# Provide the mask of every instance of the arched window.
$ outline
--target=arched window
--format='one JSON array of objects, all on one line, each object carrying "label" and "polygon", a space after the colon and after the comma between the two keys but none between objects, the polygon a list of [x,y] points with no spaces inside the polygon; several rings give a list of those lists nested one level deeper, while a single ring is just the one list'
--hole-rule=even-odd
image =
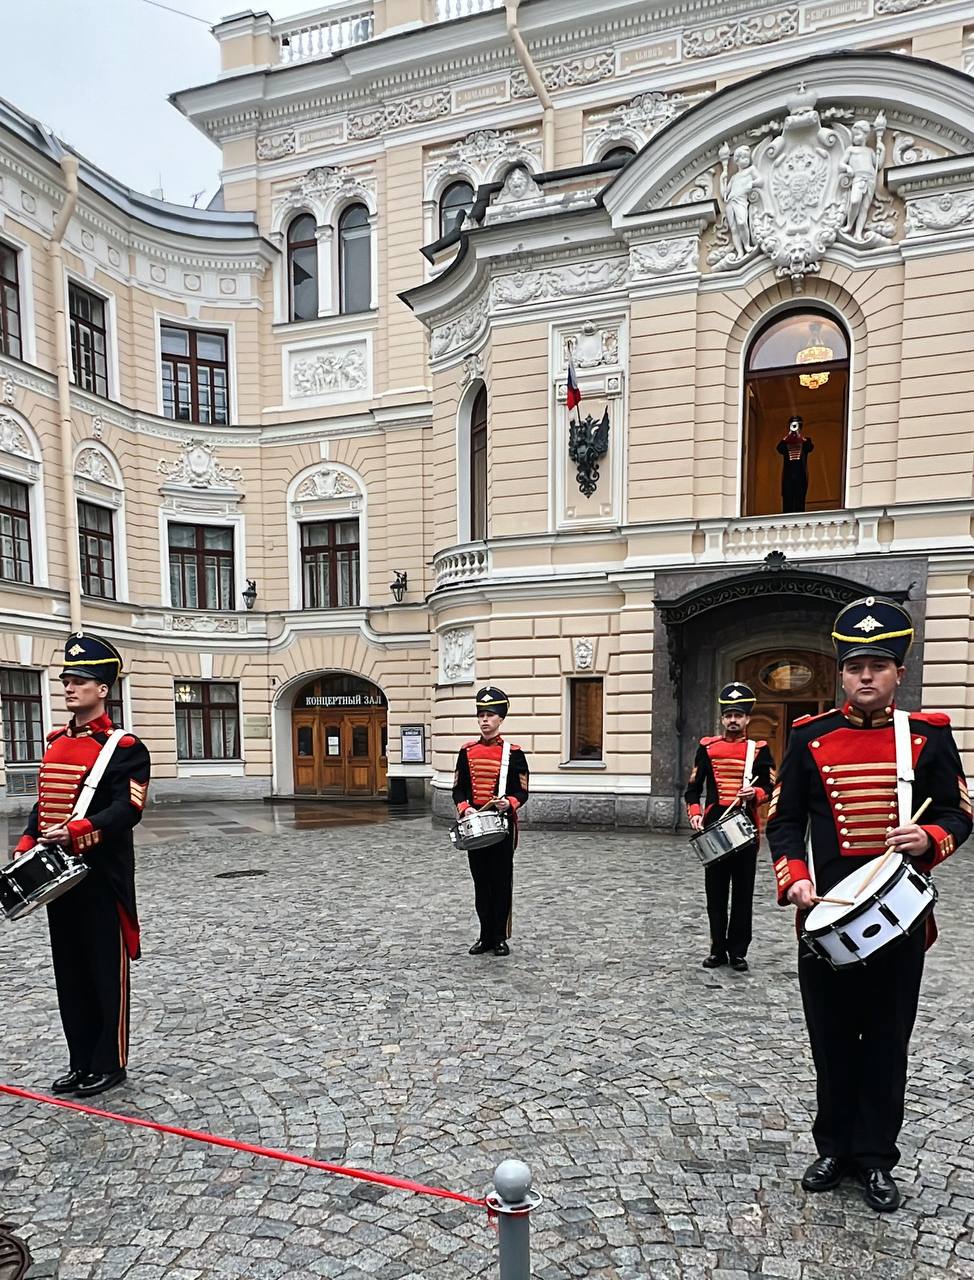
[{"label": "arched window", "polygon": [[440,199],[439,210],[439,232],[441,239],[453,232],[460,224],[464,215],[468,214],[474,202],[474,190],[471,184],[463,179],[452,183],[445,189]]},{"label": "arched window", "polygon": [[768,322],[755,336],[746,354],[744,394],[744,516],[838,509],[843,506],[849,373],[849,341],[841,324],[826,312],[810,310],[791,311]]},{"label": "arched window", "polygon": [[355,204],[346,208],[340,217],[338,226],[339,278],[339,309],[342,314],[369,311],[371,304],[371,230],[368,210],[365,205]]},{"label": "arched window", "polygon": [[318,276],[316,226],[314,218],[308,214],[301,214],[290,222],[287,234],[287,248],[289,295],[289,317],[291,321],[298,321],[316,319],[318,315]]},{"label": "arched window", "polygon": [[487,535],[487,454],[488,432],[488,406],[486,386],[482,385],[475,398],[470,419],[469,450],[469,491],[470,541],[486,540]]},{"label": "arched window", "polygon": [[612,162],[622,162],[627,163],[637,154],[634,148],[625,144],[620,144],[610,149],[601,159],[601,163]]}]

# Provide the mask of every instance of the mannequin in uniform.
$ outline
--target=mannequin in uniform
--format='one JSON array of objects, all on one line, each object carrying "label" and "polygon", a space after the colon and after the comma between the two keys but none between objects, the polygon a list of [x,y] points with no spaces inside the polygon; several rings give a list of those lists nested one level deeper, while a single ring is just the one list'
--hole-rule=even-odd
[{"label": "mannequin in uniform", "polygon": [[511,934],[514,853],[518,843],[518,812],[528,800],[529,773],[525,755],[519,746],[511,745],[506,779],[499,778],[505,746],[501,731],[509,709],[509,700],[502,690],[490,685],[480,690],[475,699],[480,736],[464,745],[459,751],[454,778],[453,800],[461,817],[470,809],[481,809],[493,800],[495,810],[508,816],[509,830],[504,840],[485,848],[468,851],[468,858],[475,889],[475,904],[480,926],[480,936],[468,951],[473,955],[491,953],[497,956],[509,956],[508,940]]},{"label": "mannequin in uniform", "polygon": [[783,513],[805,511],[808,486],[808,456],[814,448],[813,440],[803,434],[803,418],[796,415],[791,418],[785,435],[776,447],[782,458],[781,492]]},{"label": "mannequin in uniform", "polygon": [[[913,771],[912,810],[931,799],[921,826],[899,813],[894,725],[895,695],[913,637],[913,621],[901,604],[879,597],[867,597],[843,608],[832,630],[845,702],[842,707],[794,722],[770,808],[768,839],[774,861],[779,904],[797,906],[800,923],[818,895],[825,895],[849,874],[892,849],[928,873],[967,839],[972,827],[971,806],[964,771],[946,714],[910,712],[909,735]],[[859,1179],[867,1205],[878,1211],[896,1210],[901,1198],[891,1172],[899,1160],[897,1138],[903,1121],[909,1043],[917,1010],[926,947],[935,939],[936,929],[931,915],[923,927],[847,971],[837,971],[801,942],[798,957],[799,985],[817,1078],[817,1113],[812,1132],[819,1156],[805,1171],[801,1185],[809,1192],[827,1192],[848,1175]]]},{"label": "mannequin in uniform", "polygon": [[[747,685],[735,682],[721,689],[718,699],[722,733],[718,736],[701,739],[685,793],[688,818],[695,832],[714,823],[731,804],[739,803],[758,827],[757,808],[769,798],[773,781],[773,760],[766,741],[755,742],[752,778],[744,778],[747,749],[747,728],[756,697]],[[746,957],[752,934],[752,907],[758,839],[704,868],[711,948],[703,964],[708,969],[727,964],[741,973],[749,968]],[[706,808],[701,808],[701,799],[706,788]]]}]

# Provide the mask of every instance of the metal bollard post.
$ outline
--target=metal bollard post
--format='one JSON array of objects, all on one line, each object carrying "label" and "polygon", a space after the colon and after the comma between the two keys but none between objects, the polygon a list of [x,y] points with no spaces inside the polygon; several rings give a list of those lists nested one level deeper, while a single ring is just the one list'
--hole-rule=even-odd
[{"label": "metal bollard post", "polygon": [[528,1164],[516,1159],[506,1159],[495,1169],[494,1182],[495,1191],[487,1196],[488,1205],[498,1218],[500,1280],[530,1280],[530,1214],[541,1202],[542,1196],[532,1189],[532,1174]]}]

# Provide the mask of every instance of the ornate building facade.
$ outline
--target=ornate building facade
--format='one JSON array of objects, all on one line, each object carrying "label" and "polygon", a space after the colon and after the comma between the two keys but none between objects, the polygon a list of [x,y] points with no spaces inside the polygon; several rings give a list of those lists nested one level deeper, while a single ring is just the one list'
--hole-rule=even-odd
[{"label": "ornate building facade", "polygon": [[[58,650],[68,627],[87,626],[119,644],[127,671],[114,711],[153,748],[157,795],[428,794],[445,811],[455,749],[469,732],[474,687],[491,680],[512,695],[512,730],[532,759],[535,819],[670,825],[694,737],[711,729],[714,688],[740,677],[758,690],[758,726],[780,754],[792,719],[834,699],[828,625],[838,604],[873,589],[911,600],[919,635],[904,701],[949,710],[964,749],[974,749],[970,646],[974,543],[974,377],[969,368],[974,221],[974,28],[967,5],[938,0],[668,5],[609,0],[597,8],[551,0],[361,0],[289,23],[247,12],[215,27],[223,68],[216,82],[174,94],[173,103],[223,149],[221,207],[191,211],[134,194],[76,156],[32,120],[0,105],[0,678],[7,805],[31,796],[44,731],[58,721]],[[570,364],[583,400],[567,406]]]}]

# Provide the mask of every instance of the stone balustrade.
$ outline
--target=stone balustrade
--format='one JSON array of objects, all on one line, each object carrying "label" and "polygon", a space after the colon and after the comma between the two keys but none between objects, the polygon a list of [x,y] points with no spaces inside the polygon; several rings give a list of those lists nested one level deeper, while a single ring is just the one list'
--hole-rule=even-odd
[{"label": "stone balustrade", "polygon": [[273,31],[278,46],[280,63],[292,64],[332,55],[342,50],[371,40],[374,33],[374,12],[371,4],[363,4],[361,0],[351,0],[351,2],[330,6],[312,18],[306,14],[290,21],[284,20],[274,24]]},{"label": "stone balustrade", "polygon": [[856,551],[860,541],[859,522],[855,516],[846,513],[824,512],[799,515],[787,514],[730,521],[723,527],[720,554],[730,561],[759,561],[772,552],[780,552],[790,558],[827,557]]},{"label": "stone balustrade", "polygon": [[434,577],[437,590],[448,586],[472,584],[483,580],[489,572],[489,558],[486,544],[478,542],[454,547],[440,553],[434,559]]},{"label": "stone balustrade", "polygon": [[446,21],[489,11],[503,7],[503,0],[436,0],[436,21]]}]

